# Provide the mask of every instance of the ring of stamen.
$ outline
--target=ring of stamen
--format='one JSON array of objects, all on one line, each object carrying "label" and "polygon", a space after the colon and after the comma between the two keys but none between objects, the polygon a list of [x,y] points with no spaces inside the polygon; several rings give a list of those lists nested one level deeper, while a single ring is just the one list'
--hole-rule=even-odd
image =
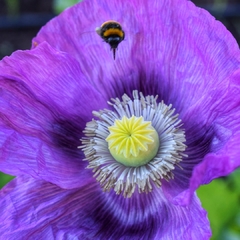
[{"label": "ring of stamen", "polygon": [[[147,193],[152,191],[152,183],[160,188],[162,179],[169,180],[173,178],[172,170],[179,164],[183,157],[187,157],[184,153],[186,148],[184,131],[181,127],[181,121],[178,117],[178,114],[174,115],[174,109],[171,109],[171,105],[167,106],[163,102],[157,103],[157,97],[151,96],[144,96],[136,90],[133,93],[134,101],[125,94],[122,98],[122,102],[118,99],[113,99],[109,103],[114,107],[115,111],[111,111],[106,109],[98,112],[94,111],[92,114],[100,120],[93,120],[87,124],[84,132],[85,136],[81,140],[82,144],[80,147],[83,151],[85,155],[85,160],[89,162],[88,168],[93,168],[94,176],[102,187],[104,191],[108,191],[112,189],[118,194],[123,194],[124,197],[131,197],[135,190],[138,189],[139,193]],[[115,123],[119,123],[122,119],[131,119],[133,116],[146,122],[150,122],[154,130],[156,130],[160,144],[156,152],[147,161],[134,165],[122,163],[114,158],[109,147],[107,140],[111,139],[111,129],[114,129]],[[125,151],[127,152],[122,151],[121,153],[126,155],[125,161],[128,158],[130,150]]]}]

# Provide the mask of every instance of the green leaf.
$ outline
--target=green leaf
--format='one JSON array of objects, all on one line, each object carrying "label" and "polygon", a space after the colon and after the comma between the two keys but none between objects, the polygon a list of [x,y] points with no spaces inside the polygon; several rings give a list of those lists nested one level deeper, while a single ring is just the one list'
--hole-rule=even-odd
[{"label": "green leaf", "polygon": [[0,173],[0,188],[2,188],[4,186],[15,177],[8,175],[7,175],[1,172]]},{"label": "green leaf", "polygon": [[53,3],[53,9],[56,14],[59,14],[60,13],[67,8],[81,1],[82,0],[54,0]]},{"label": "green leaf", "polygon": [[229,224],[235,217],[238,212],[239,208],[238,201],[239,194],[237,191],[233,191],[229,186],[228,181],[223,179],[216,179],[209,184],[200,187],[197,192],[200,199],[201,199],[202,205],[207,211],[210,222],[213,235],[211,239],[214,240],[219,240],[222,232],[226,229]]}]

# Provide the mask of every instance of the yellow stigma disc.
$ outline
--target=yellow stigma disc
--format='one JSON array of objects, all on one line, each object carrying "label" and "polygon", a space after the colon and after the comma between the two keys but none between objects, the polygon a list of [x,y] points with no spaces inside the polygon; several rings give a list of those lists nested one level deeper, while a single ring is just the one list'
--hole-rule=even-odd
[{"label": "yellow stigma disc", "polygon": [[154,158],[157,153],[159,146],[159,139],[158,134],[152,126],[150,121],[144,121],[143,117],[138,117],[132,116],[130,119],[125,116],[120,120],[115,120],[114,124],[108,128],[110,133],[106,139],[111,154],[115,160],[121,163],[126,166],[135,167],[141,166],[147,163]]}]

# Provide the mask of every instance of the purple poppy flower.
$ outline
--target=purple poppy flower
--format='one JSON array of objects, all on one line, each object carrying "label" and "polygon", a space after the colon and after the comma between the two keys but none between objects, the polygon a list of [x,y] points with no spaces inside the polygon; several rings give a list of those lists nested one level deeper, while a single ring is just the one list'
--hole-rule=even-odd
[{"label": "purple poppy flower", "polygon": [[[207,12],[184,0],[154,1],[85,1],[67,10],[47,24],[33,40],[33,50],[18,51],[0,62],[0,75],[1,93],[0,97],[1,129],[0,135],[1,151],[0,170],[17,177],[2,189],[0,204],[0,233],[3,239],[190,239],[209,239],[211,232],[206,214],[194,191],[202,184],[208,183],[214,178],[228,174],[240,165],[240,124],[240,55],[238,45],[229,32]],[[109,47],[93,30],[110,18],[120,22],[125,33],[125,40],[119,43],[115,61]]]}]

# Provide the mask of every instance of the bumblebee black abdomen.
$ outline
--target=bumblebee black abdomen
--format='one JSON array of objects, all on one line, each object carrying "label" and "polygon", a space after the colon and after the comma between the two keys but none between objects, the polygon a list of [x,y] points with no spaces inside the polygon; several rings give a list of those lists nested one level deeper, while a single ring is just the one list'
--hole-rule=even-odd
[{"label": "bumblebee black abdomen", "polygon": [[104,41],[108,43],[113,51],[114,57],[115,60],[115,51],[117,48],[120,42],[124,40],[125,34],[121,26],[118,22],[112,21],[107,21],[102,24],[101,27],[96,29],[97,33],[101,36]]}]

